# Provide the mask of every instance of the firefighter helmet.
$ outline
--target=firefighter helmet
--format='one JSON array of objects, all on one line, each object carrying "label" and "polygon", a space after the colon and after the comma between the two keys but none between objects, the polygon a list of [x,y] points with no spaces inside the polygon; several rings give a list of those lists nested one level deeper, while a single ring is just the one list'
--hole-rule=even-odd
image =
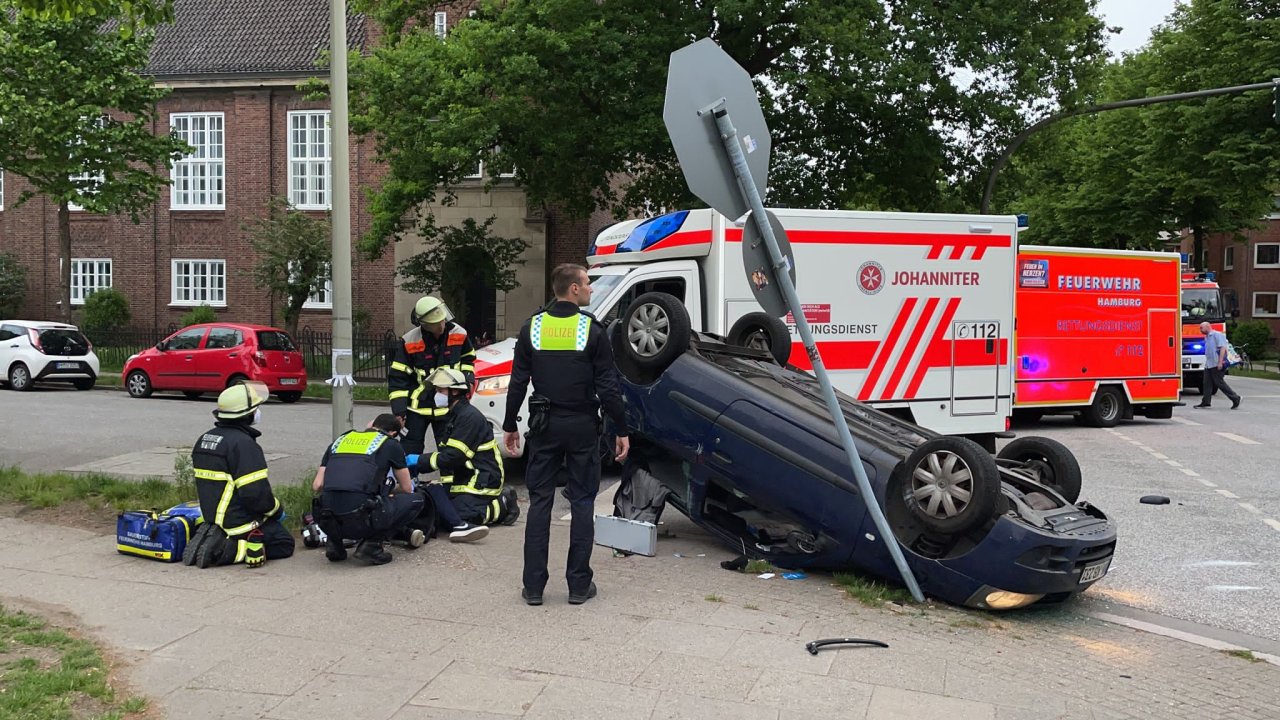
[{"label": "firefighter helmet", "polygon": [[414,326],[425,323],[430,324],[438,323],[446,320],[449,315],[448,308],[441,299],[430,296],[425,296],[417,301],[411,313],[411,321]]},{"label": "firefighter helmet", "polygon": [[256,381],[246,381],[231,386],[222,391],[218,398],[217,407],[212,413],[219,419],[228,420],[245,417],[252,414],[257,407],[266,402],[269,395],[268,387],[263,383]]},{"label": "firefighter helmet", "polygon": [[441,367],[436,370],[429,376],[428,380],[434,386],[438,388],[444,388],[456,390],[468,390],[469,388],[464,374],[460,371],[456,369],[447,367]]}]

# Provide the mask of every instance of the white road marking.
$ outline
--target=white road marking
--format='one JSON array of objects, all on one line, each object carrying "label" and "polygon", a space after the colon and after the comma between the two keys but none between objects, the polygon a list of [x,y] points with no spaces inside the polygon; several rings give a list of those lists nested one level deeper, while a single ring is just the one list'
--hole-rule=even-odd
[{"label": "white road marking", "polygon": [[1248,511],[1255,514],[1261,514],[1261,510],[1255,506],[1251,504],[1247,503],[1238,503],[1239,506]]},{"label": "white road marking", "polygon": [[1202,478],[1198,478],[1198,481],[1204,485],[1211,488],[1216,488],[1217,486],[1216,484],[1208,480]]},{"label": "white road marking", "polygon": [[1258,445],[1262,443],[1236,434],[1223,432],[1215,432],[1215,434],[1242,444],[1253,445]]},{"label": "white road marking", "polygon": [[1208,567],[1228,567],[1251,566],[1256,565],[1256,563],[1247,561],[1212,560],[1186,564],[1185,567],[1193,568]]},{"label": "white road marking", "polygon": [[1144,445],[1138,445],[1139,449],[1149,453],[1155,453],[1154,449],[1148,446]]},{"label": "white road marking", "polygon": [[1202,426],[1203,424],[1185,418],[1179,417],[1172,417],[1171,420],[1178,423],[1190,426]]},{"label": "white road marking", "polygon": [[1169,460],[1168,456],[1152,451],[1151,452],[1154,458],[1162,460]]},{"label": "white road marking", "polygon": [[1163,461],[1173,467],[1181,467],[1180,463],[1177,462],[1177,461],[1165,459],[1167,460]]},{"label": "white road marking", "polygon": [[1138,440],[1129,440],[1130,443],[1136,445],[1141,446],[1142,442]]},{"label": "white road marking", "polygon": [[1274,529],[1280,532],[1280,521],[1275,520],[1270,518],[1264,518],[1263,521]]},{"label": "white road marking", "polygon": [[1199,477],[1198,473],[1188,468],[1179,468],[1183,473],[1191,477]]},{"label": "white road marking", "polygon": [[1233,592],[1238,591],[1248,591],[1261,589],[1260,587],[1254,586],[1228,585],[1213,585],[1215,586],[1210,586],[1206,589],[1217,591]]},{"label": "white road marking", "polygon": [[1225,497],[1232,499],[1239,499],[1239,496],[1229,491],[1220,488],[1215,490],[1217,493]]}]

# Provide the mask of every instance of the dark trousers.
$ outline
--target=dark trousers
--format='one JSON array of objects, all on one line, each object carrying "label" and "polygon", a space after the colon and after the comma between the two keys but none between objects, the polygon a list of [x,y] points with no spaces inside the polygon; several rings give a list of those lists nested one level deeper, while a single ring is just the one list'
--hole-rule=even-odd
[{"label": "dark trousers", "polygon": [[572,516],[566,574],[570,594],[586,594],[593,576],[590,564],[594,538],[593,509],[600,482],[599,429],[594,414],[561,412],[553,410],[546,431],[528,438],[526,480],[530,500],[525,534],[523,584],[531,592],[541,594],[548,580],[548,558],[551,515],[556,487],[556,477],[563,464],[567,472],[566,495],[570,503]]},{"label": "dark trousers", "polygon": [[368,501],[365,497],[350,493],[326,493],[322,498],[323,505],[335,514],[332,518],[322,517],[320,522],[321,528],[332,540],[339,543],[344,539],[363,540],[383,542],[405,527],[420,514],[425,501],[423,497],[416,493],[405,494],[401,493],[383,499],[381,506],[367,513],[359,509]]},{"label": "dark trousers", "polygon": [[432,430],[432,434],[438,448],[443,427],[448,416],[434,417],[428,417],[409,410],[406,413],[405,427],[407,431],[404,439],[401,444],[406,454],[423,454],[425,447],[425,436],[429,425]]},{"label": "dark trousers", "polygon": [[[260,525],[258,529],[262,531],[265,556],[268,560],[275,560],[289,558],[294,554],[295,546],[295,540],[291,533],[277,520],[271,520]],[[218,561],[217,565],[229,565],[234,563],[238,554],[239,541],[245,539],[248,535],[239,535],[229,538]]]},{"label": "dark trousers", "polygon": [[1218,367],[1206,367],[1204,371],[1204,377],[1201,404],[1210,406],[1213,395],[1220,389],[1233,403],[1239,399],[1239,395],[1232,390],[1225,380],[1225,369]]},{"label": "dark trousers", "polygon": [[425,490],[434,502],[436,510],[437,527],[443,530],[451,530],[465,523],[452,502],[448,488],[438,483],[432,483],[425,486]]}]

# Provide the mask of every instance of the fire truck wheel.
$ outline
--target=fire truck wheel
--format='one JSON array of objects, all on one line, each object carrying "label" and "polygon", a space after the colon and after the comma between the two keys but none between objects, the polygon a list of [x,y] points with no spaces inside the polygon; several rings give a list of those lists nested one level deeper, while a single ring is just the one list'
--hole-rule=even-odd
[{"label": "fire truck wheel", "polygon": [[1082,473],[1077,460],[1067,447],[1058,441],[1045,437],[1027,436],[1015,439],[999,451],[998,458],[1020,462],[1020,469],[1029,474],[1037,481],[1052,488],[1069,502],[1075,503],[1079,497],[1082,485]]},{"label": "fire truck wheel", "polygon": [[962,437],[941,437],[929,440],[917,447],[904,462],[910,472],[899,496],[911,513],[926,529],[943,534],[959,534],[985,523],[994,515],[1000,493],[1001,482],[998,467],[993,457],[972,441]]},{"label": "fire truck wheel", "polygon": [[623,349],[629,359],[643,370],[660,373],[688,348],[691,337],[690,321],[686,308],[675,296],[660,292],[650,292],[642,295],[634,300],[626,312],[621,330],[624,335]]},{"label": "fire truck wheel", "polygon": [[762,312],[752,312],[738,319],[729,330],[726,340],[730,344],[769,352],[779,365],[785,365],[791,353],[791,339],[786,326],[781,319]]},{"label": "fire truck wheel", "polygon": [[1087,408],[1082,411],[1079,417],[1084,424],[1095,427],[1113,428],[1125,414],[1125,406],[1127,402],[1123,393],[1115,387],[1107,386],[1099,389],[1095,395],[1093,403]]}]

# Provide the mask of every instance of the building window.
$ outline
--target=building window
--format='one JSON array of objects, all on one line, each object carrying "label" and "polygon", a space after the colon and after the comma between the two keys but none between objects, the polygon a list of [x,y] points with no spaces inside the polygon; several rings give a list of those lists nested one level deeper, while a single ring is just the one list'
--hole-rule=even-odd
[{"label": "building window", "polygon": [[1280,317],[1280,292],[1257,292],[1253,294],[1253,317]]},{"label": "building window", "polygon": [[1255,247],[1255,255],[1254,268],[1275,268],[1280,267],[1280,244],[1257,244]]},{"label": "building window", "polygon": [[[100,186],[105,183],[105,172],[86,172],[70,176],[70,180],[80,187],[80,196],[85,197],[96,194]],[[110,119],[105,116],[100,116],[89,122],[98,129],[104,129]],[[68,201],[68,207],[69,211],[84,211],[83,205]],[[77,143],[83,143],[81,138]]]},{"label": "building window", "polygon": [[194,148],[192,153],[174,162],[172,170],[171,209],[203,209],[220,210],[225,209],[224,113],[175,113],[170,116],[171,133]]},{"label": "building window", "polygon": [[[477,160],[468,173],[463,177],[466,179],[482,179],[486,176],[486,172],[492,172],[492,168],[484,160]],[[497,178],[512,178],[516,176],[515,167],[505,171],[498,171]]]},{"label": "building window", "polygon": [[445,39],[447,32],[447,12],[435,12],[434,17],[434,31],[436,36],[441,39]]},{"label": "building window", "polygon": [[221,260],[173,259],[171,281],[172,288],[171,301],[172,305],[194,306],[205,304],[212,306],[226,307],[226,262]]},{"label": "building window", "polygon": [[0,210],[4,210],[4,174],[3,170],[0,170]]},{"label": "building window", "polygon": [[[325,279],[323,287],[311,294],[303,304],[304,309],[332,309],[333,293],[330,263],[324,263],[321,271]],[[289,268],[291,274],[295,272],[298,263],[290,261]]]},{"label": "building window", "polygon": [[289,127],[289,172],[290,202],[296,209],[311,210],[330,210],[330,174],[331,168],[330,111],[299,111],[288,113]]},{"label": "building window", "polygon": [[1224,248],[1223,267],[1224,271],[1234,269],[1234,255],[1235,245],[1228,245]]},{"label": "building window", "polygon": [[71,281],[70,296],[72,305],[81,305],[89,295],[98,290],[112,287],[112,260],[104,258],[94,259],[77,259],[73,258],[71,266]]}]

